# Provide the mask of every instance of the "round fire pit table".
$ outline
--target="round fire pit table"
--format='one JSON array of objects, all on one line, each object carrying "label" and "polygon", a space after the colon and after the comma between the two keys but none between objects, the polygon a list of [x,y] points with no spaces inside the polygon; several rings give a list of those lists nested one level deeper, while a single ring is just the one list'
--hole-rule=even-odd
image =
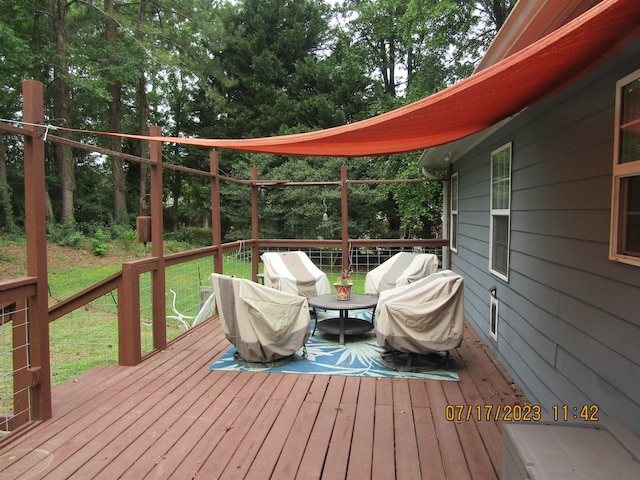
[{"label": "round fire pit table", "polygon": [[[364,333],[373,329],[373,314],[371,322],[363,319],[353,317],[349,317],[349,311],[364,309],[373,309],[375,314],[378,297],[370,295],[358,294],[351,294],[350,300],[338,300],[335,294],[327,294],[309,298],[308,303],[313,308],[316,324],[315,322],[314,335],[316,328],[328,334],[339,335],[340,346],[344,344],[344,339],[345,335],[354,335]],[[327,310],[336,310],[340,313],[338,317],[326,319],[318,321],[316,308]]]}]

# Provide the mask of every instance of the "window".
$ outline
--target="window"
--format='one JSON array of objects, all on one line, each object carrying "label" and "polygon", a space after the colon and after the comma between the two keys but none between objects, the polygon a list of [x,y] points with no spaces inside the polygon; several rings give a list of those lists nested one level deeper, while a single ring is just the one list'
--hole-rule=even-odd
[{"label": "window", "polygon": [[497,276],[508,282],[510,226],[511,165],[512,149],[513,144],[509,143],[492,152],[491,157],[491,177],[490,242],[489,255],[490,271]]},{"label": "window", "polygon": [[640,266],[640,69],[617,83],[615,118],[614,147],[610,255],[610,259]]},{"label": "window", "polygon": [[458,223],[458,173],[454,173],[451,177],[451,207],[450,230],[450,249],[455,252],[457,252]]}]

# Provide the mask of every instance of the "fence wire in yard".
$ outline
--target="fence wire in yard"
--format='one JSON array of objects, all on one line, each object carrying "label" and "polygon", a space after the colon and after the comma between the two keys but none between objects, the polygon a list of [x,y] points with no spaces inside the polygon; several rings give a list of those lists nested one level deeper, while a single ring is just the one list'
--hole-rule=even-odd
[{"label": "fence wire in yard", "polygon": [[97,365],[118,364],[118,307],[117,292],[115,290],[62,317],[50,323],[51,375],[53,385],[59,384]]},{"label": "fence wire in yard", "polygon": [[30,419],[29,387],[17,385],[13,377],[28,375],[27,369],[29,365],[27,336],[28,326],[28,313],[26,309],[16,308],[15,304],[10,305],[0,305],[0,432],[8,432],[12,430],[13,420],[19,417],[26,417],[26,421]]},{"label": "fence wire in yard", "polygon": [[225,253],[223,257],[223,262],[224,274],[246,279],[252,280],[252,250],[249,248],[244,248],[242,246],[236,250]]},{"label": "fence wire in yard", "polygon": [[195,320],[206,301],[212,293],[209,281],[209,276],[215,270],[212,257],[207,257],[167,267],[165,283],[166,289],[166,305],[167,339],[171,339],[193,326]]},{"label": "fence wire in yard", "polygon": [[[363,247],[353,247],[349,249],[348,264],[352,271],[351,278],[354,285],[353,289],[354,293],[364,293],[364,285],[366,274],[399,252],[424,253],[434,254],[438,257],[440,269],[443,264],[443,247],[377,247],[373,248]],[[296,248],[284,247],[282,248],[270,248],[266,251],[276,251],[280,252],[293,251],[302,251],[307,254],[311,261],[327,275],[331,284],[342,273],[342,250],[335,248]],[[263,272],[263,264],[260,262],[260,272]]]},{"label": "fence wire in yard", "polygon": [[[207,257],[171,266],[166,269],[166,305],[167,339],[170,340],[189,328],[193,327],[193,323],[208,299],[213,293],[209,278],[215,267],[213,257]],[[224,254],[223,259],[224,273],[230,275],[241,278],[251,279],[251,248],[241,248]]]}]

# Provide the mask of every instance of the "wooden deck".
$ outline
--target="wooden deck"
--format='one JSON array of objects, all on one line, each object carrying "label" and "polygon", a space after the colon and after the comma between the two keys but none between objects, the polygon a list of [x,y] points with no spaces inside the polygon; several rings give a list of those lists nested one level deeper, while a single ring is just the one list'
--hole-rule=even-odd
[{"label": "wooden deck", "polygon": [[365,479],[499,479],[501,455],[501,422],[475,419],[475,409],[469,420],[446,421],[445,405],[515,405],[526,401],[474,333],[467,326],[463,345],[453,352],[461,382],[211,371],[206,367],[229,346],[216,319],[201,325],[160,353],[135,367],[99,366],[53,390],[53,419],[32,426],[16,438],[0,440],[0,479],[48,478],[107,479],[235,479],[342,478]]}]

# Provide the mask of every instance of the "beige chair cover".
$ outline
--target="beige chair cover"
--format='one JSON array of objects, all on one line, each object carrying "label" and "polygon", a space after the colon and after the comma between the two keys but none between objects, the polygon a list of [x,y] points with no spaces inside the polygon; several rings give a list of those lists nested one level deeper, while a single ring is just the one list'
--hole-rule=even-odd
[{"label": "beige chair cover", "polygon": [[372,270],[366,275],[365,282],[365,294],[379,295],[381,291],[409,284],[436,272],[438,265],[438,256],[431,254],[415,254],[407,252],[399,252],[377,267]]},{"label": "beige chair cover", "polygon": [[214,290],[218,310],[226,338],[234,345],[239,355],[247,362],[271,362],[292,355],[305,344],[310,334],[310,317],[307,298],[275,290],[245,279],[241,279],[213,273],[209,279]]},{"label": "beige chair cover", "polygon": [[381,292],[375,312],[375,321],[378,344],[388,350],[422,354],[445,351],[458,347],[461,343],[463,334],[464,301],[463,296],[463,277],[449,270],[443,270],[410,284]]},{"label": "beige chair cover", "polygon": [[264,281],[265,285],[281,291],[300,295],[308,298],[331,293],[329,282],[326,275],[314,264],[304,252],[296,251],[292,252],[268,252],[261,255],[264,266]]}]

